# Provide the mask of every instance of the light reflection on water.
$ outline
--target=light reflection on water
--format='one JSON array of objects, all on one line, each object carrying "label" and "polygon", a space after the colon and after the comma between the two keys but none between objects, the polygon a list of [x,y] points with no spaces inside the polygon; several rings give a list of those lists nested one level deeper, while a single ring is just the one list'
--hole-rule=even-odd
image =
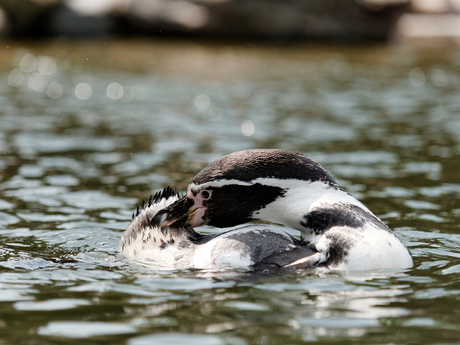
[{"label": "light reflection on water", "polygon": [[[8,343],[22,343],[26,340],[52,342],[65,338],[71,343],[100,340],[109,343],[269,344],[315,342],[356,343],[455,343],[459,336],[457,307],[460,242],[458,227],[460,216],[458,165],[460,138],[459,66],[456,52],[399,52],[390,48],[266,47],[228,47],[199,44],[156,42],[110,42],[106,51],[94,49],[95,42],[72,47],[61,41],[45,48],[38,45],[33,49],[11,51],[2,58],[0,128],[0,315],[1,339]],[[282,276],[232,272],[166,272],[124,261],[117,251],[118,242],[137,203],[165,185],[172,185],[184,190],[189,179],[205,165],[231,151],[262,147],[285,148],[303,152],[322,164],[347,189],[386,221],[409,246],[414,256],[415,268],[408,270],[351,273],[318,270]]]}]

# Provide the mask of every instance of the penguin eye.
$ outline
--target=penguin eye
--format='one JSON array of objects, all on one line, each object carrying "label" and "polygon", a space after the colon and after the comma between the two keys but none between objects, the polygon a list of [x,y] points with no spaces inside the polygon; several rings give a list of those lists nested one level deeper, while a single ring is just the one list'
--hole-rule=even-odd
[{"label": "penguin eye", "polygon": [[202,191],[201,192],[201,196],[203,200],[209,200],[211,198],[212,192],[213,191],[204,190]]}]

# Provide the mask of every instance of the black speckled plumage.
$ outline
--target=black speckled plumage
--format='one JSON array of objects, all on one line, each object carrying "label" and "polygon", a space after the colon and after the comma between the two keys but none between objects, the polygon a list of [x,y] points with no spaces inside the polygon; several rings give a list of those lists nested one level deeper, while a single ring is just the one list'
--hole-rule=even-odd
[{"label": "black speckled plumage", "polygon": [[[178,192],[168,187],[164,190],[155,194],[150,202],[139,208],[139,213],[128,227],[120,241],[119,250],[129,257],[139,260],[148,259],[155,255],[156,261],[161,263],[162,267],[171,268],[212,268],[217,269],[234,265],[241,265],[241,261],[246,264],[245,268],[252,270],[260,269],[266,265],[272,265],[279,267],[308,255],[314,254],[313,249],[297,238],[279,229],[266,225],[252,225],[239,227],[219,234],[202,234],[190,228],[184,229],[176,229],[160,228],[151,224],[148,219],[162,208],[154,208],[159,205],[167,206],[179,198]],[[201,267],[203,261],[209,262],[210,267]],[[205,251],[204,259],[195,253]],[[146,252],[150,253],[148,258],[141,256]],[[172,252],[173,256],[167,256]]]}]

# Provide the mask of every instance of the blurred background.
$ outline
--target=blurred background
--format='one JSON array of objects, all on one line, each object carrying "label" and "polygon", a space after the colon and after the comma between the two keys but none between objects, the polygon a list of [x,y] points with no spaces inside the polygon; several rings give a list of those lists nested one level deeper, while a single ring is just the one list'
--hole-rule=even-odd
[{"label": "blurred background", "polygon": [[[200,0],[0,0],[0,343],[13,344],[200,344],[344,344],[395,343],[456,344],[460,338],[459,294],[460,290],[460,95],[460,1],[456,0]],[[185,190],[189,180],[206,165],[228,153],[249,148],[279,148],[300,151],[322,164],[340,184],[382,218],[411,249],[415,264],[412,269],[369,272],[302,271],[284,276],[268,276],[239,272],[162,271],[123,260],[116,247],[137,205],[167,184]],[[210,233],[223,230],[205,227],[199,230]]]},{"label": "blurred background", "polygon": [[303,39],[354,41],[379,41],[396,39],[413,42],[451,44],[458,41],[460,2],[457,0],[336,0],[311,1],[293,0],[287,1],[269,0],[108,0],[0,0],[0,34],[4,37],[36,38],[41,37],[80,37],[89,38],[119,35],[145,35],[157,37],[199,37],[216,38],[305,40]]}]

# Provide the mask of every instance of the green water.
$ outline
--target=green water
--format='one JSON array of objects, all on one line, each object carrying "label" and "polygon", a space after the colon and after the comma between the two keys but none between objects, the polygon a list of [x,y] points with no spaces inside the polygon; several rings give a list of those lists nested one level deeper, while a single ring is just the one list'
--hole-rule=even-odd
[{"label": "green water", "polygon": [[[3,42],[0,48],[0,329],[0,343],[9,344],[278,344],[325,343],[343,344],[396,343],[456,344],[460,338],[460,175],[460,50],[451,49],[422,51],[401,47],[381,46],[366,47],[266,44],[225,44],[176,41],[105,41],[77,42],[60,40],[37,42]],[[197,271],[154,271],[125,262],[115,249],[137,203],[168,184],[184,190],[189,180],[205,165],[228,153],[249,148],[282,148],[303,152],[323,165],[341,185],[379,215],[405,242],[413,253],[415,265],[413,269],[365,272],[306,271],[284,276],[254,276],[241,271],[214,275]],[[207,233],[220,230],[205,227]]]}]

